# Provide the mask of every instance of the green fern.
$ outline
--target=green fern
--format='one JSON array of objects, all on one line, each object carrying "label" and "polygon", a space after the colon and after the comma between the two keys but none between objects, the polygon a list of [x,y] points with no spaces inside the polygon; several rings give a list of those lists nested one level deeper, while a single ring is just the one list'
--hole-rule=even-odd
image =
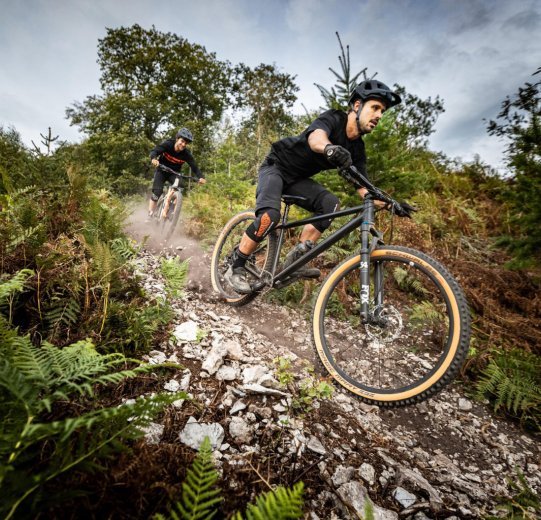
[{"label": "green fern", "polygon": [[[274,491],[268,492],[257,498],[255,505],[249,504],[246,511],[246,520],[292,520],[301,518],[303,515],[303,494],[304,486],[302,482],[295,484],[292,490],[280,486]],[[241,515],[238,511],[233,518],[235,520],[243,520]]]},{"label": "green fern", "polygon": [[139,249],[135,248],[131,240],[125,237],[118,237],[110,242],[110,247],[113,252],[122,259],[126,261],[133,259],[137,254]]},{"label": "green fern", "polygon": [[166,290],[169,296],[176,298],[182,297],[183,293],[183,289],[187,281],[189,263],[189,259],[182,261],[175,257],[170,259],[162,259],[160,269],[161,273],[165,280]]},{"label": "green fern", "polygon": [[393,270],[393,275],[398,285],[403,291],[408,292],[413,292],[418,295],[422,296],[428,293],[427,289],[423,286],[422,282],[413,275],[403,268],[398,267]]},{"label": "green fern", "polygon": [[495,411],[503,407],[508,412],[518,416],[524,421],[532,421],[538,429],[541,424],[541,358],[534,354],[516,349],[508,351],[496,352],[493,358],[482,372],[482,376],[477,385],[477,394],[481,397],[489,397],[493,400]]},{"label": "green fern", "polygon": [[[61,400],[65,405],[81,398],[94,395],[96,386],[117,384],[125,380],[156,369],[156,365],[142,365],[127,369],[127,363],[132,361],[119,354],[100,355],[90,341],[82,341],[61,349],[47,343],[39,347],[32,345],[27,337],[21,338],[7,326],[6,320],[0,317],[0,417],[0,487],[3,498],[0,509],[9,519],[24,501],[45,482],[89,459],[97,456],[105,449],[123,439],[134,438],[141,435],[140,427],[145,425],[166,406],[176,400],[187,397],[185,393],[163,394],[137,400],[134,404],[94,409],[78,415],[54,420],[53,405]],[[55,450],[46,465],[41,463],[44,442]]]},{"label": "green fern", "polygon": [[26,283],[30,277],[34,275],[34,271],[27,269],[22,269],[10,278],[3,279],[0,276],[0,311],[7,307],[8,317],[9,321],[11,321],[11,317],[13,304],[16,294],[23,292],[26,286]]},{"label": "green fern", "polygon": [[431,323],[435,325],[446,322],[445,321],[449,319],[441,312],[429,301],[424,301],[421,303],[413,306],[410,316],[410,322],[413,327],[420,326]]},{"label": "green fern", "polygon": [[[208,437],[205,437],[198,454],[187,474],[186,480],[183,484],[182,501],[174,504],[167,517],[160,514],[154,515],[153,520],[204,520],[211,519],[217,513],[216,506],[221,501],[220,490],[216,486],[218,475],[213,466],[211,446]],[[283,487],[279,487],[258,497],[255,504],[248,504],[245,516],[246,520],[291,520],[300,519],[303,515],[303,483],[299,482],[291,490]],[[243,516],[238,511],[231,520],[242,520]]]},{"label": "green fern", "polygon": [[182,486],[182,500],[176,503],[171,512],[172,519],[181,518],[187,520],[211,519],[216,513],[216,506],[221,500],[220,491],[215,485],[219,477],[213,465],[212,458],[212,451],[209,438],[205,437],[198,454],[187,474],[186,479]]},{"label": "green fern", "polygon": [[64,298],[55,294],[50,300],[47,306],[44,310],[44,317],[48,330],[52,331],[54,329],[62,325],[69,327],[75,324],[78,320],[81,314],[81,309],[78,301],[71,297]]}]

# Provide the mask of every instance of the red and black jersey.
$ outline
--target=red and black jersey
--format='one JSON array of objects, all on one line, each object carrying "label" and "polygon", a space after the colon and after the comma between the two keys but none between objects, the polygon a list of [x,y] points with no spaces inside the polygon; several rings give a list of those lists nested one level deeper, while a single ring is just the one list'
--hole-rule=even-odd
[{"label": "red and black jersey", "polygon": [[183,164],[187,163],[193,173],[198,178],[204,178],[195,161],[190,151],[186,148],[178,153],[174,147],[175,143],[175,139],[168,139],[155,147],[150,153],[150,159],[158,159],[160,163],[172,169],[177,172],[180,172]]}]

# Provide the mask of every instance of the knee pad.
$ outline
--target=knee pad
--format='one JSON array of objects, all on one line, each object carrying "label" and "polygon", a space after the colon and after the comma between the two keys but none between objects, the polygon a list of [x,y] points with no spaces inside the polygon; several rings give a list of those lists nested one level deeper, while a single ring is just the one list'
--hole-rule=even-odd
[{"label": "knee pad", "polygon": [[251,223],[246,232],[249,237],[256,242],[261,242],[267,235],[278,223],[280,219],[280,212],[273,208],[266,208],[257,215],[255,221]]},{"label": "knee pad", "polygon": [[[333,194],[329,192],[325,192],[320,199],[316,202],[318,215],[319,214],[333,213],[339,209],[339,199]],[[329,219],[319,222],[313,224],[318,231],[323,232],[330,226],[332,221]]]},{"label": "knee pad", "polygon": [[163,187],[162,190],[158,191],[157,190],[152,192],[151,197],[152,200],[154,201],[158,201],[161,194],[163,190]]}]

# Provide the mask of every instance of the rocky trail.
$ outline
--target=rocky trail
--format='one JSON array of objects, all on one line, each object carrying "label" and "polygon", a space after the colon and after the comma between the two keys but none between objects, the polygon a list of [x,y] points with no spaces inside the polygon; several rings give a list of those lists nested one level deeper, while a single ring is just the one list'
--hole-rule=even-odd
[{"label": "rocky trail", "polygon": [[[159,271],[160,256],[190,258],[189,282],[184,298],[172,302],[175,314],[171,338],[166,338],[149,355],[150,362],[176,361],[186,368],[172,375],[163,385],[166,391],[186,390],[194,399],[179,403],[175,421],[154,425],[147,431],[147,443],[172,444],[196,448],[206,434],[211,440],[224,494],[224,512],[253,499],[253,495],[280,484],[290,486],[299,481],[304,481],[306,519],[366,518],[371,510],[375,519],[413,519],[506,517],[506,513],[497,507],[502,498],[511,496],[508,478],[517,483],[521,471],[533,492],[541,493],[541,452],[539,439],[520,430],[515,424],[496,417],[487,406],[467,398],[457,382],[430,400],[408,408],[385,410],[362,403],[337,387],[330,399],[315,399],[307,406],[298,408],[300,381],[310,376],[305,366],[316,364],[306,317],[296,310],[258,300],[239,309],[224,305],[212,292],[209,275],[210,252],[203,250],[198,242],[180,234],[167,245],[149,237],[136,262],[147,292],[154,297],[166,295]],[[277,381],[275,358],[291,358],[295,382],[285,386]],[[134,222],[142,222],[141,214],[135,214],[127,232],[138,242],[154,230]]]}]

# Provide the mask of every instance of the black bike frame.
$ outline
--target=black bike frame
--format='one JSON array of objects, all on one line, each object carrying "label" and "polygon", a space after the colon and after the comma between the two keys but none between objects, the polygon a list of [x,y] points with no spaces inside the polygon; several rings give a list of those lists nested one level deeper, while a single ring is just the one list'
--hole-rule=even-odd
[{"label": "black bike frame", "polygon": [[[374,223],[375,207],[373,197],[367,194],[362,205],[330,213],[291,222],[287,222],[290,207],[293,203],[286,202],[286,206],[280,224],[276,226],[275,231],[279,231],[277,251],[271,268],[272,286],[277,287],[298,269],[329,248],[355,229],[360,227],[361,242],[360,257],[361,312],[359,313],[364,324],[372,319],[369,313],[370,287],[369,272],[371,251],[379,243],[383,243],[381,235],[375,230]],[[286,230],[326,220],[333,220],[339,217],[358,214],[357,215],[286,268],[275,275],[277,268]],[[381,308],[383,297],[382,285],[383,273],[379,263],[377,263],[375,273],[375,302],[376,308]],[[371,248],[370,236],[374,236],[374,242]]]}]

